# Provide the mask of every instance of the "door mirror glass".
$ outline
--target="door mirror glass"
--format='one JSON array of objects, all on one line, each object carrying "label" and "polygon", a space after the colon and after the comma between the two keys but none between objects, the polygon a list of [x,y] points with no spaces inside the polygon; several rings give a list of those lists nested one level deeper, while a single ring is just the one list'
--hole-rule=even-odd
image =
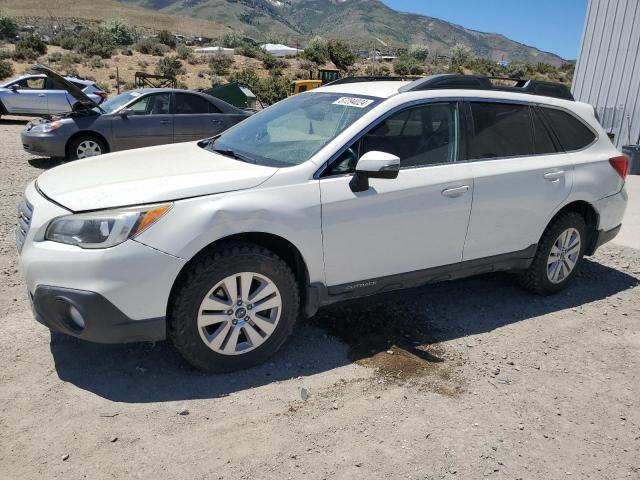
[{"label": "door mirror glass", "polygon": [[395,179],[398,175],[400,167],[400,158],[392,154],[378,151],[370,151],[361,156],[356,166],[356,172],[350,183],[351,190],[355,192],[366,191],[369,187],[368,178]]}]

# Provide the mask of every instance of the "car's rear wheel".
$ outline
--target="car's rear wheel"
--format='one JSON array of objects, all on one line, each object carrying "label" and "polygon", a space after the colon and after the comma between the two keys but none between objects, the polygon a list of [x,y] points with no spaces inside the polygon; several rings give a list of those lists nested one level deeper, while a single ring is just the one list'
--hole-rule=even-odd
[{"label": "car's rear wheel", "polygon": [[530,268],[521,275],[521,282],[525,288],[537,294],[546,295],[555,293],[565,288],[575,276],[583,257],[587,242],[587,227],[584,219],[580,214],[573,212],[566,212],[561,214],[550,223],[539,242],[536,254]]},{"label": "car's rear wheel", "polygon": [[292,331],[299,309],[299,294],[296,279],[288,265],[274,253],[257,245],[246,243],[239,243],[222,247],[214,252],[195,261],[182,278],[173,298],[169,321],[169,336],[176,348],[188,362],[200,369],[213,372],[223,372],[252,367],[263,362],[280,348]]},{"label": "car's rear wheel", "polygon": [[92,135],[81,135],[72,140],[69,146],[68,152],[70,160],[82,159],[100,155],[107,152],[105,143],[97,137]]}]

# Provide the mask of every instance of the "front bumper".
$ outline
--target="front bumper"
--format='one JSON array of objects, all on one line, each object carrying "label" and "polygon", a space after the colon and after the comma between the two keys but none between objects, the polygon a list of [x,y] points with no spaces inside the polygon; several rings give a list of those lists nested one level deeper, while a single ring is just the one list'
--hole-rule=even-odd
[{"label": "front bumper", "polygon": [[[164,324],[170,292],[174,282],[186,261],[130,239],[112,248],[91,250],[44,240],[46,227],[53,218],[70,213],[39,194],[32,182],[27,189],[26,198],[33,209],[30,223],[20,255],[20,267],[34,304],[34,309],[41,322],[53,329],[63,331],[89,340],[107,342],[127,340],[164,338]],[[70,324],[62,322],[56,298],[66,298],[68,304],[74,305],[82,315],[86,324],[86,332],[78,334],[67,328]]]},{"label": "front bumper", "polygon": [[22,145],[25,151],[34,155],[64,158],[67,155],[65,149],[66,145],[65,137],[63,139],[59,133],[51,133],[35,132],[23,130],[21,134]]},{"label": "front bumper", "polygon": [[100,343],[123,343],[145,341],[158,341],[166,338],[166,321],[165,317],[141,320],[132,320],[110,302],[98,293],[88,291],[39,285],[36,289],[35,294],[31,296],[33,314],[37,321],[54,331],[61,332],[85,340]]}]

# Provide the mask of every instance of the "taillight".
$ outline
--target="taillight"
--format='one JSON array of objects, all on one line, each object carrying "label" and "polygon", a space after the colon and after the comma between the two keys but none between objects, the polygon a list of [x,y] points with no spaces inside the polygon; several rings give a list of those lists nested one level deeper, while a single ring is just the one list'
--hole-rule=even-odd
[{"label": "taillight", "polygon": [[629,158],[625,155],[621,155],[609,159],[610,164],[614,169],[621,177],[621,178],[625,179],[628,173],[629,167]]}]

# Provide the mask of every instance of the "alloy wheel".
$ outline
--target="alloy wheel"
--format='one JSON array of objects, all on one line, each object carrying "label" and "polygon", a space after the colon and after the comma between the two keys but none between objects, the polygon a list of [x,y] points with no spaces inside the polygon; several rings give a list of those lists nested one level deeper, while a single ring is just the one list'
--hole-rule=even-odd
[{"label": "alloy wheel", "polygon": [[216,284],[205,296],[198,311],[197,326],[202,339],[208,347],[217,353],[225,355],[239,355],[253,350],[265,342],[275,330],[281,315],[282,307],[282,300],[280,292],[274,282],[265,276],[254,272],[241,272],[227,277]]},{"label": "alloy wheel", "polygon": [[77,158],[80,159],[86,158],[94,156],[101,155],[102,151],[100,145],[96,141],[92,140],[84,140],[77,146],[76,153]]},{"label": "alloy wheel", "polygon": [[547,276],[550,282],[556,284],[560,283],[568,277],[574,269],[580,256],[581,246],[581,239],[579,231],[574,228],[568,228],[560,234],[552,246],[547,263]]}]

